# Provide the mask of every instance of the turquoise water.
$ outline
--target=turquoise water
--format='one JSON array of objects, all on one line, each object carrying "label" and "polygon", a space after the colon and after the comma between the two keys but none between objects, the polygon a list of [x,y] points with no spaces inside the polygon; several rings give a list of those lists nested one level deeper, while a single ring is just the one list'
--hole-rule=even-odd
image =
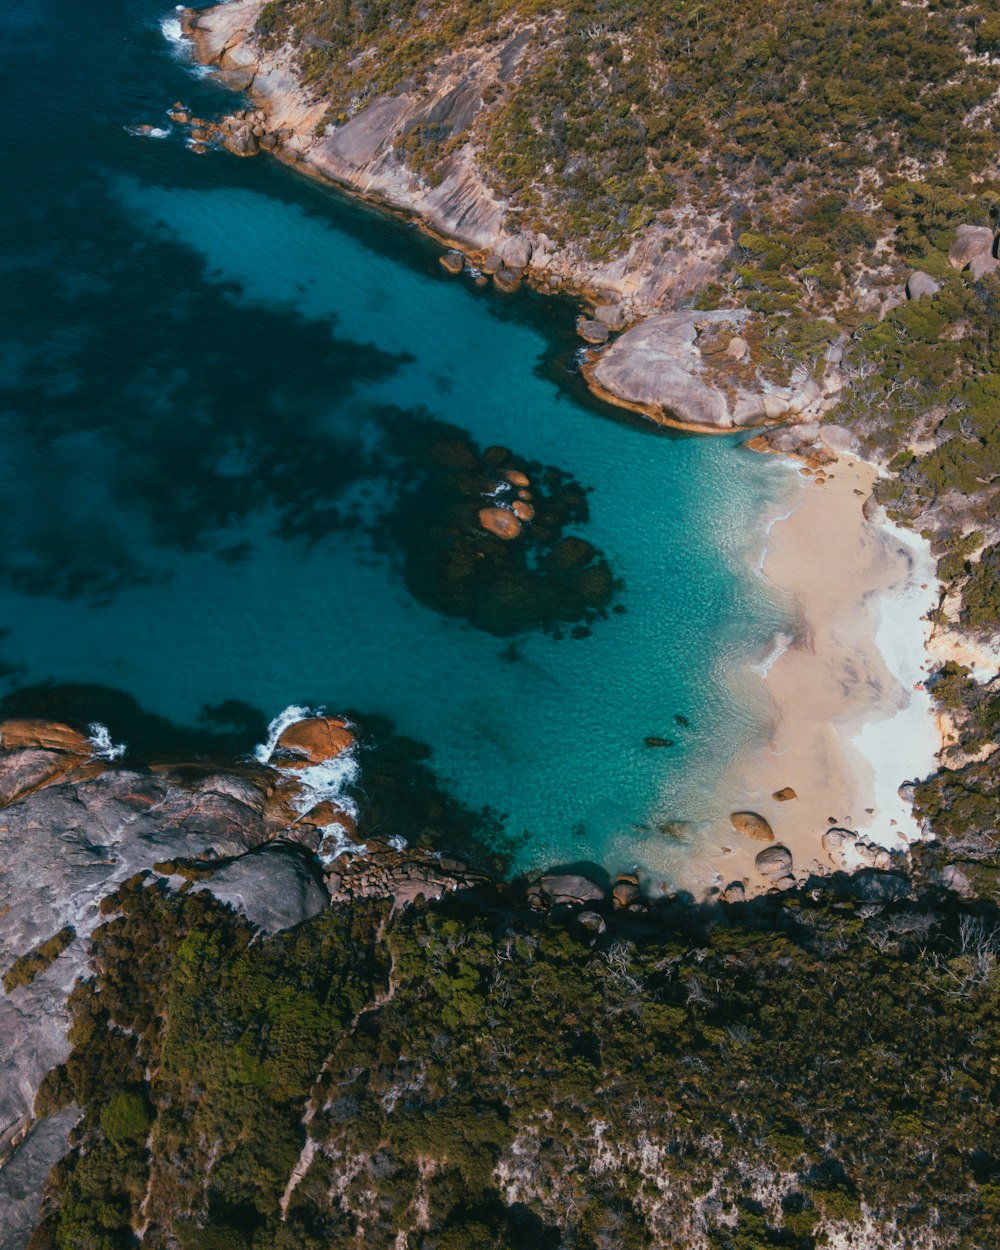
[{"label": "turquoise water", "polygon": [[[210,112],[230,99],[181,64],[157,29],[164,10],[145,4],[117,6],[99,31],[77,7],[55,1],[0,16],[6,70],[21,82],[31,133],[14,144],[13,224],[0,261],[14,295],[1,312],[5,525],[0,540],[0,648],[8,690],[40,683],[111,686],[177,726],[204,724],[205,707],[239,706],[249,728],[293,703],[379,714],[431,748],[435,773],[467,805],[492,807],[524,842],[520,866],[594,857],[610,866],[663,860],[662,821],[711,817],[713,782],[760,726],[731,690],[732,673],[764,649],[783,619],[755,574],[766,510],[786,489],[786,471],[729,439],[682,438],[613,414],[589,398],[575,373],[571,307],[527,294],[507,298],[442,273],[435,249],[410,228],[349,204],[270,162],[188,152],[178,130],[161,140],[133,137],[123,128],[140,121],[159,125],[174,98]],[[418,601],[408,589],[386,519],[393,502],[421,473],[397,431],[429,418],[460,428],[475,445],[503,444],[522,459],[558,466],[588,488],[589,518],[573,527],[609,561],[625,611],[594,620],[583,638],[531,629],[503,639]],[[87,92],[70,142],[51,128]],[[648,735],[673,739],[671,748],[646,747]]]}]

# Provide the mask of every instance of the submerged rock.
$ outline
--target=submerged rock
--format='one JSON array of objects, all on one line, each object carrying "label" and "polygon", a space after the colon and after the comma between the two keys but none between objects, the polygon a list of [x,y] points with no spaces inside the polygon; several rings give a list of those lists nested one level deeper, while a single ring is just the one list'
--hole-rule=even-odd
[{"label": "submerged rock", "polygon": [[739,811],[731,814],[730,819],[733,828],[740,834],[760,841],[773,841],[775,835],[768,821],[756,812],[748,811]]}]

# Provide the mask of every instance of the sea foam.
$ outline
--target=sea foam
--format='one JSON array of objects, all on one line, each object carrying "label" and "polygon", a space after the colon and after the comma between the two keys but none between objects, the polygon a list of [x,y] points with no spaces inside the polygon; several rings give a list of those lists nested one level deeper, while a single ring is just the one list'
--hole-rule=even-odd
[{"label": "sea foam", "polygon": [[127,750],[126,744],[116,744],[112,741],[109,729],[98,721],[88,725],[89,740],[94,749],[93,757],[110,761],[114,761],[123,757]]}]

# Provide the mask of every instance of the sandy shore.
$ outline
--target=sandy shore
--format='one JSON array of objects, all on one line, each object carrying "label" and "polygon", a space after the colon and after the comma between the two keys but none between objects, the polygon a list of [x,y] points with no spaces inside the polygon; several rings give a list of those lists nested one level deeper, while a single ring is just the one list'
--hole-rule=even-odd
[{"label": "sandy shore", "polygon": [[[824,832],[835,827],[857,832],[857,842],[901,852],[921,836],[909,804],[898,795],[900,784],[933,772],[940,741],[928,693],[918,687],[930,662],[924,648],[931,629],[924,616],[936,603],[933,561],[924,541],[878,517],[866,521],[861,509],[875,482],[876,469],[862,461],[842,456],[823,478],[799,474],[798,500],[789,512],[773,521],[762,565],[763,576],[790,601],[798,618],[794,635],[750,671],[740,675],[741,693],[760,698],[762,683],[773,712],[769,738],[737,762],[723,782],[721,795],[728,810],[752,810],[768,820],[778,842],[792,852],[795,878],[871,863],[877,852],[846,844],[844,857],[832,857],[821,843]],[[706,833],[703,852],[695,856],[678,884],[701,897],[710,889],[741,880],[748,895],[770,887],[754,867],[755,856],[766,844],[737,835],[724,817]],[[772,795],[789,787],[796,798],[779,802]]]}]

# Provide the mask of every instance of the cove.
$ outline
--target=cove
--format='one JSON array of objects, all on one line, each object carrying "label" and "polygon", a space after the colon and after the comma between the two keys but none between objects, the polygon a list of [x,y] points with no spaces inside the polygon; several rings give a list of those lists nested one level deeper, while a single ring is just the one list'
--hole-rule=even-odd
[{"label": "cove", "polygon": [[[729,438],[687,438],[658,430],[593,402],[575,373],[571,307],[527,293],[507,298],[442,273],[435,248],[411,228],[356,206],[270,162],[188,152],[179,133],[140,138],[126,129],[142,122],[159,128],[174,99],[204,114],[227,107],[232,97],[184,66],[158,30],[164,11],[150,4],[116,6],[109,28],[59,0],[0,15],[4,70],[19,88],[10,165],[12,222],[0,260],[10,294],[2,310],[2,480],[7,518],[0,541],[0,649],[6,690],[43,682],[103,683],[178,725],[197,725],[208,707],[244,706],[270,717],[291,703],[381,716],[429,747],[435,774],[467,806],[492,808],[520,845],[518,868],[589,858],[613,868],[652,863],[663,872],[690,848],[674,838],[676,821],[697,827],[715,814],[714,782],[761,729],[763,711],[737,695],[733,677],[787,622],[787,608],[769,598],[756,572],[766,515],[787,490],[787,471]],[[617,583],[619,606],[580,631],[527,628],[505,638],[436,610],[407,587],[401,538],[388,524],[396,502],[425,471],[404,434],[422,425],[457,431],[479,450],[499,444],[524,461],[558,468],[586,489],[587,517],[567,529],[600,551]],[[435,498],[407,515],[415,544],[438,523]],[[85,91],[71,144],[57,128]]]}]

